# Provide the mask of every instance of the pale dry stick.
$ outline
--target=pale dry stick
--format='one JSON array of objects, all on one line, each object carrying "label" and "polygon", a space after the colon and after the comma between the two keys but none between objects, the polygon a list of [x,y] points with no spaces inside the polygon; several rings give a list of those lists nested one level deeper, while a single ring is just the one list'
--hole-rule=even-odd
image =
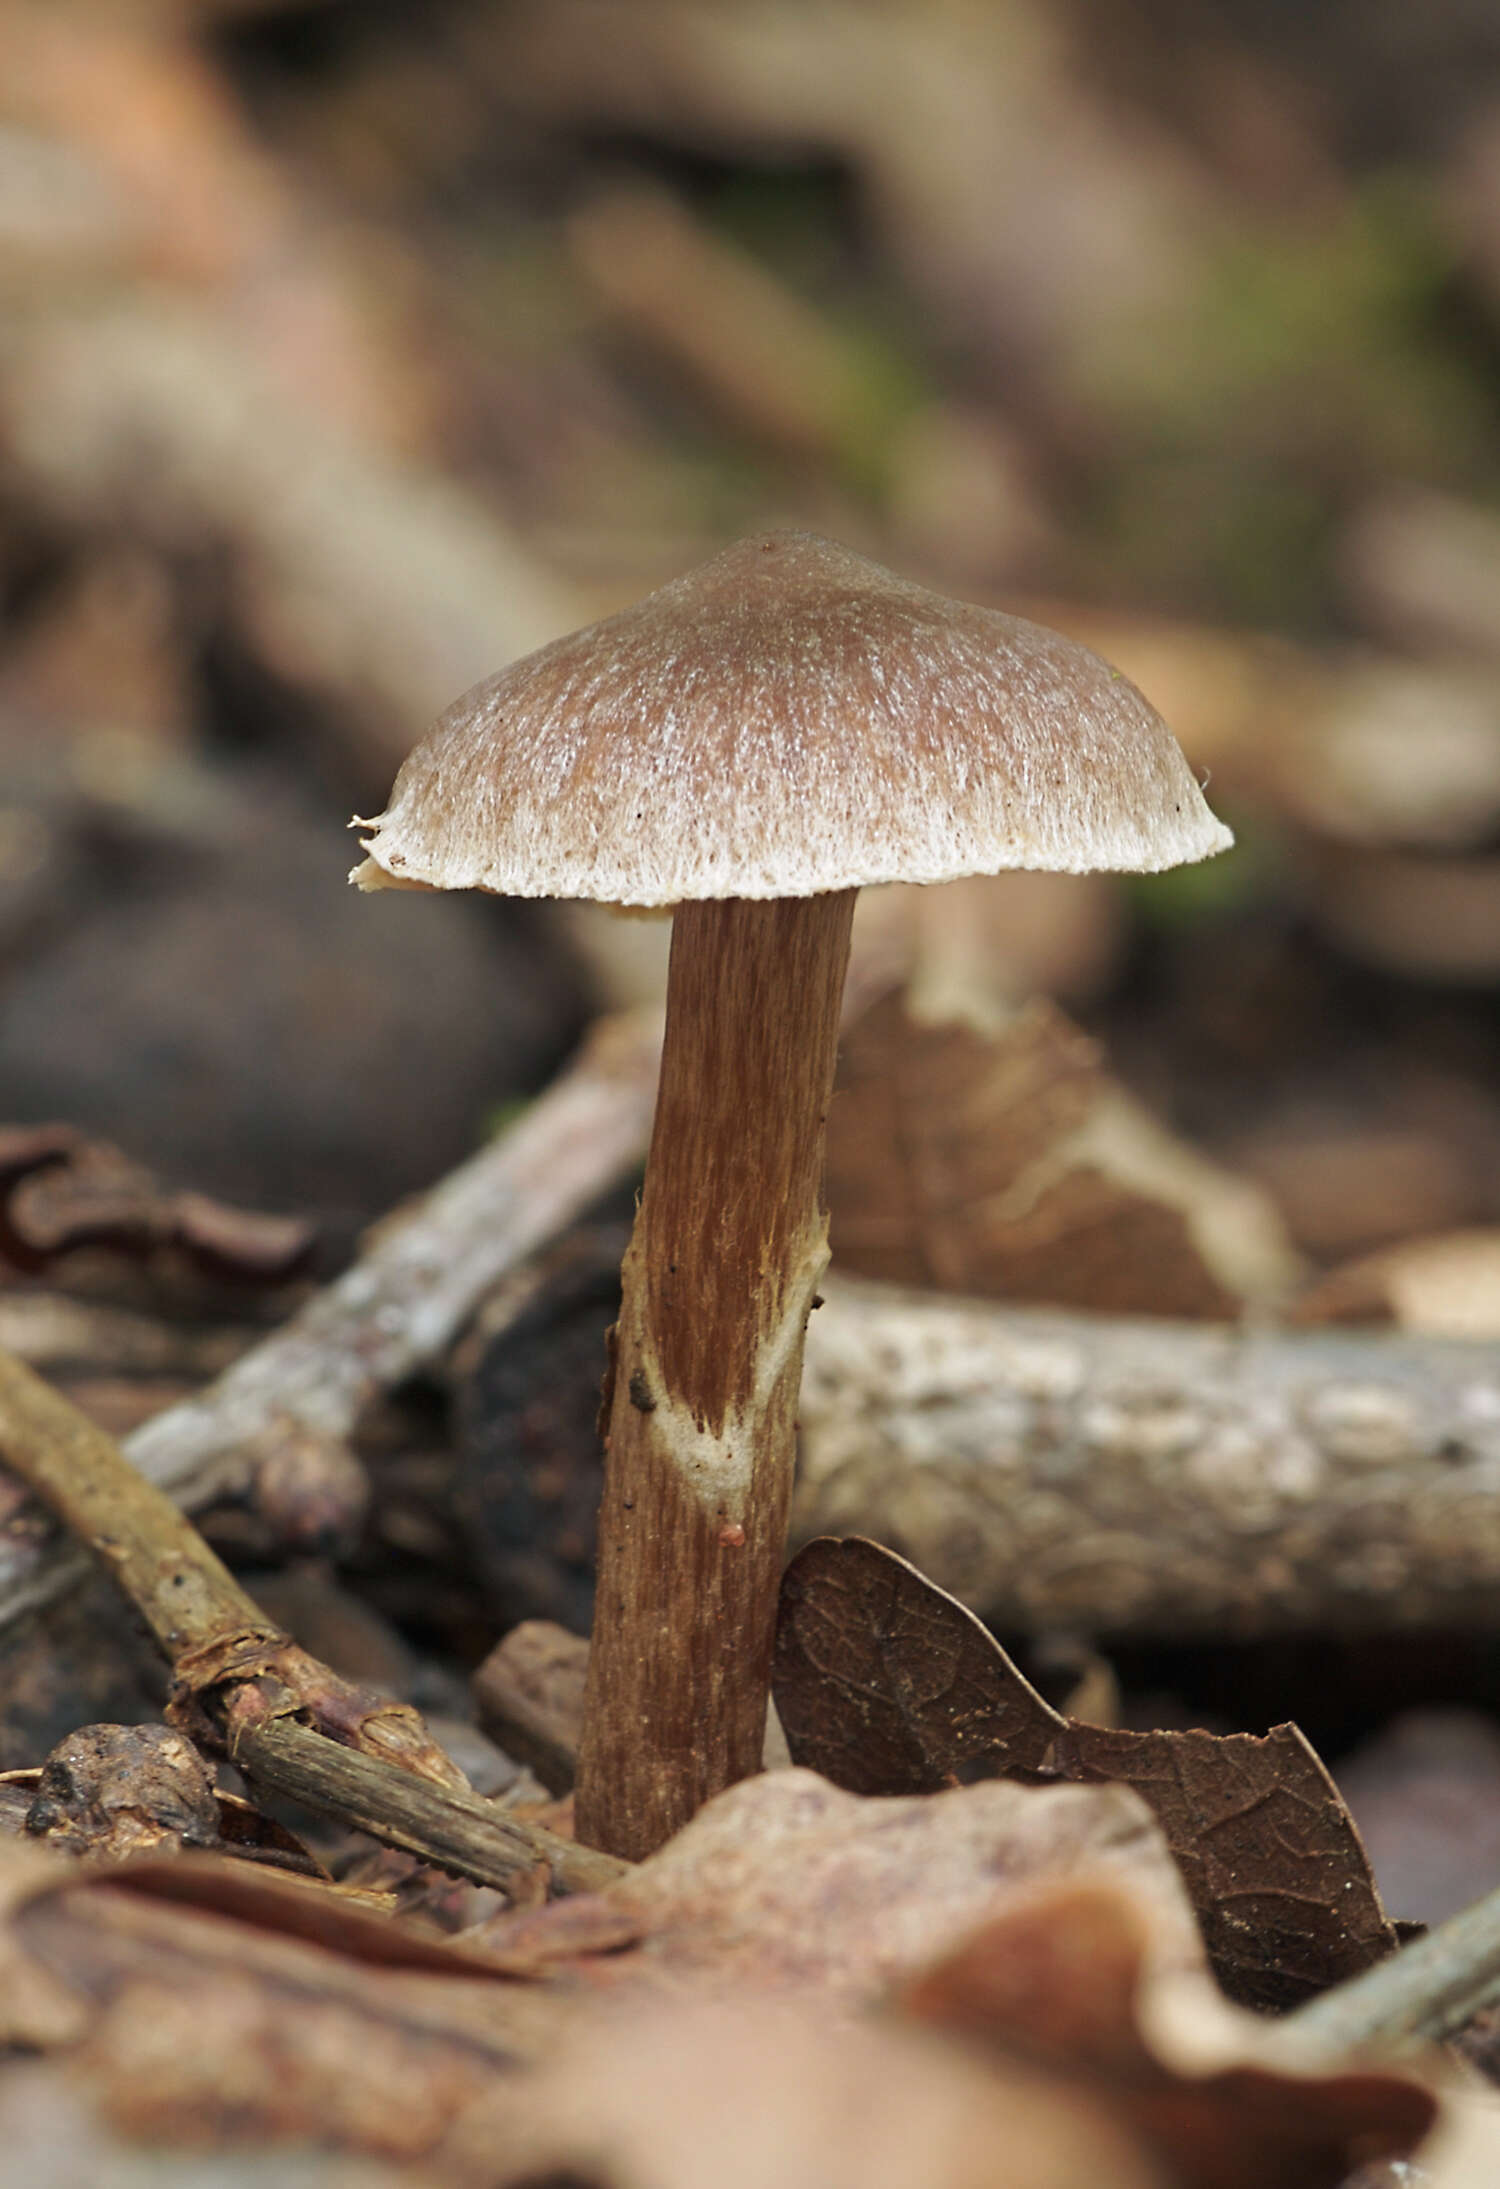
[{"label": "pale dry stick", "polygon": [[[600,1022],[576,1062],[512,1125],[431,1191],[410,1213],[388,1222],[366,1255],[280,1329],[246,1354],[203,1392],[162,1412],[133,1433],[123,1447],[135,1468],[191,1510],[243,1482],[256,1440],[293,1428],[345,1437],[368,1400],[442,1352],[487,1289],[627,1173],[646,1149],[661,1040],[659,1016],[645,1011]],[[80,1571],[56,1551],[12,1540],[0,1554],[0,1626],[50,1599]]]},{"label": "pale dry stick", "polygon": [[[113,1439],[23,1364],[0,1352],[0,1454],[91,1550],[149,1626],[175,1673],[171,1714],[219,1744],[254,1780],[441,1866],[503,1889],[546,1860],[561,1891],[593,1890],[622,1874],[622,1864],[506,1814],[474,1794],[412,1709],[352,1687],[298,1648],[260,1610],[168,1497],[136,1472]],[[336,1738],[315,1730],[325,1720]]]},{"label": "pale dry stick", "polygon": [[1500,1351],[1495,1346],[1379,1333],[1190,1325],[1021,1309],[839,1279],[810,1323],[801,1400],[801,1465],[793,1535],[867,1533],[901,1552],[944,1588],[1009,1629],[1224,1636],[1420,1625],[1500,1627]]},{"label": "pale dry stick", "polygon": [[1458,2032],[1481,2011],[1500,2002],[1500,1891],[1494,1891],[1392,1956],[1313,1999],[1288,2016],[1283,2026],[1330,2056],[1343,2056],[1362,2047],[1407,2047],[1438,2042]]},{"label": "pale dry stick", "polygon": [[0,1291],[0,1347],[39,1369],[63,1373],[82,1370],[93,1374],[125,1377],[172,1377],[195,1383],[222,1372],[244,1353],[259,1334],[254,1328],[223,1324],[213,1328],[197,1329],[161,1321],[145,1313],[53,1291]]}]

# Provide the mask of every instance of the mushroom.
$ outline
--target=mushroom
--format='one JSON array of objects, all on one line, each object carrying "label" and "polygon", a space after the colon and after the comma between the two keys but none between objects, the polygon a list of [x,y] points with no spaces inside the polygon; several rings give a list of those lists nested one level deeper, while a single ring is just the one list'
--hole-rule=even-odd
[{"label": "mushroom", "polygon": [[577,1781],[578,1836],[627,1858],[646,1856],[715,1792],[760,1767],[778,1582],[787,1531],[804,1331],[828,1253],[820,1171],[855,893],[873,882],[934,882],[1004,868],[1157,870],[1229,844],[1164,723],[1122,674],[1056,632],[929,592],[822,538],[786,531],[743,541],[635,606],[523,658],[459,700],[407,759],[352,878],[362,886],[462,888],[675,909],[658,1105],[614,1342],[595,1617]]}]

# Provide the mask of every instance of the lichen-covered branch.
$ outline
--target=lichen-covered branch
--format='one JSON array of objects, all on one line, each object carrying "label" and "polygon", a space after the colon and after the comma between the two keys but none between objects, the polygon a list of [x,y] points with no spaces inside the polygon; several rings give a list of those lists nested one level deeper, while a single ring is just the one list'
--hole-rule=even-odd
[{"label": "lichen-covered branch", "polygon": [[1415,1624],[1500,1625],[1500,1350],[1382,1333],[1210,1327],[1021,1310],[841,1281],[809,1326],[801,1411],[803,1472],[793,1519],[796,1537],[858,1531],[892,1546],[966,1603],[1012,1628],[1226,1635]]}]

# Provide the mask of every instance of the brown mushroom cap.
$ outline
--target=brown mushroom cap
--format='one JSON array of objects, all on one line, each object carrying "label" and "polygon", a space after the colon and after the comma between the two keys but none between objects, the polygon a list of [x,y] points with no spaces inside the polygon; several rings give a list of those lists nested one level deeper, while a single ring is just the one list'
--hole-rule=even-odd
[{"label": "brown mushroom cap", "polygon": [[545,647],[477,686],[452,706],[405,762],[353,877],[362,887],[423,886],[661,906],[692,899],[801,897],[886,881],[935,882],[1012,867],[1152,871],[1215,853],[1233,840],[1210,812],[1174,738],[1133,684],[1087,649],[1041,626],[935,594],[811,533],[776,532],[741,542],[627,610]]}]

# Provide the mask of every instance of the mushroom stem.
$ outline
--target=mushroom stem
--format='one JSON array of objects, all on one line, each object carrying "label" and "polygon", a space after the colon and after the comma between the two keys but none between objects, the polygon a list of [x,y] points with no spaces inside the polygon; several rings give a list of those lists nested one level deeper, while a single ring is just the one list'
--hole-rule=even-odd
[{"label": "mushroom stem", "polygon": [[675,913],[660,1086],[643,1196],[623,1270],[623,1298],[606,1406],[607,1458],[599,1534],[598,1590],[577,1775],[576,1830],[584,1842],[636,1860],[651,1853],[715,1793],[761,1767],[775,1613],[793,1479],[797,1404],[806,1322],[827,1257],[827,1220],[821,1193],[825,1131],[855,890],[806,898],[688,902]]}]

